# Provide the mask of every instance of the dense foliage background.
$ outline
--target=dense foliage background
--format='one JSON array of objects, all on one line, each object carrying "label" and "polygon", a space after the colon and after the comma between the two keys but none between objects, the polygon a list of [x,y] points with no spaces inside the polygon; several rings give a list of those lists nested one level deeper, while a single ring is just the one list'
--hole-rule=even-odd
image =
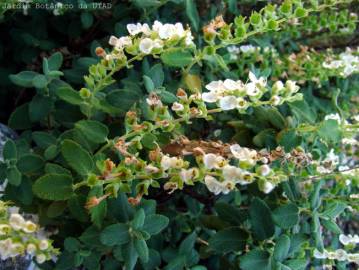
[{"label": "dense foliage background", "polygon": [[[340,58],[343,51],[358,58],[359,33],[357,27],[359,6],[357,1],[319,1],[325,8],[308,14],[298,8],[293,10],[294,17],[277,26],[274,22],[247,36],[243,34],[238,44],[220,47],[215,52],[205,27],[220,14],[235,31],[234,37],[241,37],[242,25],[238,16],[248,17],[254,28],[256,18],[251,16],[269,4],[284,6],[291,1],[181,0],[148,0],[114,1],[96,8],[80,9],[78,5],[93,1],[60,1],[33,1],[32,5],[55,4],[47,9],[31,7],[27,10],[3,8],[0,23],[0,122],[5,123],[18,132],[20,138],[11,145],[1,166],[1,180],[9,178],[9,184],[4,192],[4,199],[14,202],[22,211],[38,215],[41,226],[54,233],[50,237],[61,251],[56,263],[49,261],[40,266],[44,269],[119,269],[124,266],[128,269],[269,269],[296,270],[332,264],[338,269],[356,269],[357,264],[332,258],[322,260],[313,256],[313,250],[339,250],[338,235],[358,232],[358,195],[359,178],[357,169],[353,174],[339,174],[339,166],[347,166],[345,170],[358,167],[358,143],[344,144],[343,138],[356,140],[359,122],[352,117],[359,114],[359,63],[349,71],[342,68],[325,68],[323,64]],[[265,77],[270,85],[279,80],[292,80],[297,82],[305,99],[275,106],[250,107],[245,114],[234,111],[217,113],[211,122],[195,118],[192,124],[180,126],[173,130],[142,134],[132,152],[144,159],[159,145],[165,153],[176,156],[181,154],[171,140],[183,135],[197,143],[202,140],[237,144],[253,149],[268,149],[271,155],[284,156],[283,151],[299,158],[293,163],[281,163],[273,157],[274,165],[290,175],[289,180],[281,183],[268,195],[256,184],[242,186],[228,194],[214,195],[202,184],[189,185],[170,194],[159,179],[158,188],[147,183],[142,186],[136,182],[118,187],[111,196],[93,207],[86,207],[94,196],[100,199],[107,190],[99,186],[93,176],[106,171],[107,157],[119,164],[126,156],[101,146],[129,131],[129,118],[124,115],[130,110],[138,112],[142,121],[150,119],[145,97],[155,91],[166,106],[178,100],[177,89],[181,87],[189,93],[205,91],[205,85],[213,81],[229,78],[247,82],[249,70],[258,77]],[[133,64],[132,68],[121,70],[113,75],[114,83],[104,87],[92,101],[87,100],[89,85],[84,79],[92,65],[101,64],[102,57],[95,48],[102,47],[109,51],[109,36],[128,36],[126,24],[141,22],[151,25],[156,19],[164,23],[181,23],[190,27],[196,46],[203,49],[204,58],[187,69],[189,62],[149,56]],[[74,193],[71,186],[67,194],[58,195],[56,183],[45,191],[38,181],[49,175],[60,184],[69,180],[76,185],[86,179],[88,185],[78,185]],[[64,86],[79,92],[71,96],[59,93]],[[310,5],[318,1],[292,1],[294,6]],[[316,167],[324,162],[324,176],[317,176]],[[138,193],[144,194],[140,204],[133,203]],[[90,70],[91,76],[102,78],[99,70]],[[89,173],[86,163],[88,158],[95,168]],[[339,157],[337,163],[331,165],[333,153]],[[115,169],[122,174],[127,166]],[[354,244],[350,252],[358,252]],[[83,119],[102,124],[91,124]],[[20,74],[25,70],[33,73]]]}]

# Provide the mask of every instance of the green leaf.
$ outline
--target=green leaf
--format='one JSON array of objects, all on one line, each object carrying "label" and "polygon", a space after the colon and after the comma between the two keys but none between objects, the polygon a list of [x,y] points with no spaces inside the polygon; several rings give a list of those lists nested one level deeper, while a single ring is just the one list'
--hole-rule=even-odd
[{"label": "green leaf", "polygon": [[91,120],[81,120],[75,124],[75,127],[81,131],[87,139],[93,142],[97,143],[101,143],[106,142],[109,131],[106,125],[103,124],[97,121]]},{"label": "green leaf", "polygon": [[16,108],[14,112],[11,114],[8,122],[9,126],[10,127],[16,130],[22,130],[31,128],[32,126],[29,116],[29,103],[26,103]]},{"label": "green leaf", "polygon": [[139,101],[141,95],[137,92],[129,89],[118,89],[110,92],[106,97],[106,101],[113,106],[114,106],[120,109],[124,112],[128,111],[133,105],[135,102]]},{"label": "green leaf", "polygon": [[286,261],[285,265],[289,267],[290,267],[291,270],[305,270],[307,266],[308,262],[306,259],[294,259]]},{"label": "green leaf", "polygon": [[71,167],[77,172],[81,175],[86,175],[92,171],[94,167],[94,163],[89,153],[85,150],[78,144],[75,142],[71,140],[64,140],[61,149],[62,154],[64,157],[69,166]]},{"label": "green leaf", "polygon": [[125,264],[125,269],[128,270],[133,270],[135,266],[138,259],[138,254],[134,246],[134,245],[133,241],[130,241],[129,243],[124,246],[123,247],[122,253],[124,258]]},{"label": "green leaf", "polygon": [[276,261],[281,262],[287,258],[290,247],[290,238],[286,235],[282,235],[277,239],[273,255],[276,260]]},{"label": "green leaf", "polygon": [[183,67],[188,65],[193,61],[193,57],[191,53],[187,50],[185,50],[178,48],[173,48],[175,49],[170,49],[161,54],[161,58],[162,62],[168,66],[173,67]]},{"label": "green leaf", "polygon": [[157,143],[157,137],[151,133],[147,133],[142,137],[141,141],[142,145],[146,148],[152,150],[156,148],[157,146],[156,141]]},{"label": "green leaf", "polygon": [[52,203],[51,203],[47,209],[46,214],[49,218],[54,218],[60,216],[65,210],[67,206],[67,203],[63,201],[56,201]]},{"label": "green leaf", "polygon": [[63,86],[65,87],[59,87],[56,91],[57,96],[61,99],[71,104],[75,105],[79,105],[83,103],[83,100],[78,91],[73,90],[71,87]]},{"label": "green leaf", "polygon": [[25,154],[27,155],[23,155],[19,160],[18,159],[17,166],[20,172],[24,174],[36,172],[42,168],[43,168],[45,162],[41,156],[34,154]]},{"label": "green leaf", "polygon": [[121,245],[126,243],[130,241],[129,226],[125,224],[123,224],[117,223],[119,224],[114,224],[107,227],[101,232],[100,239],[103,244],[109,246]]},{"label": "green leaf", "polygon": [[341,138],[341,130],[339,125],[337,121],[335,120],[330,119],[321,123],[318,130],[318,135],[323,139],[330,142],[338,142]]},{"label": "green leaf", "polygon": [[47,163],[45,166],[45,172],[47,173],[62,174],[66,174],[70,176],[72,176],[70,171],[57,164]]},{"label": "green leaf", "polygon": [[158,92],[157,92],[161,99],[165,104],[171,104],[178,100],[178,98],[172,93],[168,91],[163,90]]},{"label": "green leaf", "polygon": [[346,203],[339,201],[332,201],[334,202],[329,202],[325,207],[323,212],[321,214],[322,216],[326,216],[332,219],[334,219],[338,217],[348,206]]},{"label": "green leaf", "polygon": [[17,157],[17,149],[15,144],[13,140],[9,139],[8,139],[5,144],[3,150],[3,156],[4,160],[9,160],[18,158]]},{"label": "green leaf", "polygon": [[316,115],[312,108],[308,105],[308,103],[303,99],[304,100],[288,103],[288,104],[292,111],[299,121],[304,122],[315,123],[316,117]]},{"label": "green leaf", "polygon": [[274,226],[271,215],[271,212],[269,208],[266,203],[262,200],[258,198],[255,198],[252,202],[249,209],[250,221],[255,237],[259,240],[264,240],[273,236],[274,232]]},{"label": "green leaf", "polygon": [[253,250],[248,253],[240,258],[240,266],[242,270],[270,270],[271,268],[271,264],[270,255],[267,251],[259,250]]},{"label": "green leaf", "polygon": [[20,171],[15,167],[11,167],[6,170],[6,176],[9,182],[9,184],[16,186],[19,186],[21,183],[22,177]]},{"label": "green leaf", "polygon": [[143,227],[145,219],[145,213],[143,209],[141,207],[135,214],[133,219],[131,223],[131,227],[135,229],[139,229]]},{"label": "green leaf", "polygon": [[49,114],[53,108],[54,105],[52,99],[49,97],[44,96],[40,95],[36,95],[32,100],[29,105],[29,116],[31,121],[34,122],[38,122],[42,120],[49,115]]},{"label": "green leaf", "polygon": [[53,135],[48,133],[49,132],[38,131],[36,131],[32,133],[32,138],[38,146],[44,149],[45,149],[50,146],[56,144],[56,139]]},{"label": "green leaf", "polygon": [[314,186],[313,190],[310,195],[310,205],[312,210],[318,209],[321,203],[321,200],[320,191],[323,184],[323,181],[318,181],[314,183],[313,188]]},{"label": "green leaf", "polygon": [[157,88],[162,86],[164,81],[164,74],[162,65],[159,63],[151,67],[151,68],[146,74],[151,80],[153,82],[154,86],[154,88]]},{"label": "green leaf", "polygon": [[31,71],[23,71],[17,74],[13,74],[9,76],[10,80],[15,84],[19,86],[30,88],[33,87],[33,80],[35,77],[35,76],[39,75],[39,73]]},{"label": "green leaf", "polygon": [[33,186],[33,190],[36,196],[42,199],[49,200],[58,201],[65,200],[71,197],[73,193],[72,184],[72,179],[69,175],[59,174],[47,174],[37,179]]},{"label": "green leaf", "polygon": [[199,27],[199,21],[200,23],[199,15],[197,9],[196,4],[194,0],[185,0],[186,14],[190,21],[192,26],[195,31],[198,31]]},{"label": "green leaf", "polygon": [[156,214],[152,214],[145,217],[144,225],[143,225],[142,229],[151,235],[155,235],[159,233],[165,228],[167,227],[169,223],[169,219],[165,216]]},{"label": "green leaf", "polygon": [[272,214],[272,217],[275,223],[275,224],[284,229],[288,229],[292,227],[298,223],[299,219],[299,211],[298,207],[294,204],[293,203],[289,203],[287,204],[279,207],[274,210]]},{"label": "green leaf", "polygon": [[32,84],[35,88],[42,89],[44,88],[48,85],[48,81],[45,75],[39,74],[40,75],[36,75],[33,79]]},{"label": "green leaf", "polygon": [[62,65],[63,59],[62,53],[58,52],[57,52],[53,54],[48,58],[48,67],[50,71],[55,71],[59,70]]},{"label": "green leaf", "polygon": [[209,247],[214,250],[218,253],[224,253],[234,251],[239,251],[244,249],[245,247],[246,242],[248,238],[248,233],[237,227],[230,227],[232,228],[227,228],[223,230],[219,231],[209,239]]},{"label": "green leaf", "polygon": [[72,237],[67,237],[64,242],[65,251],[66,250],[70,252],[76,252],[80,250],[81,246],[81,244],[76,238]]},{"label": "green leaf", "polygon": [[145,75],[143,75],[143,79],[145,87],[148,93],[150,93],[154,91],[155,89],[155,87],[154,83],[151,78]]},{"label": "green leaf", "polygon": [[341,228],[333,221],[331,220],[321,219],[321,224],[328,230],[336,234],[341,234],[342,232]]},{"label": "green leaf", "polygon": [[139,256],[139,257],[143,263],[147,263],[149,260],[149,250],[147,246],[146,241],[142,239],[135,239],[134,242],[134,246]]},{"label": "green leaf", "polygon": [[238,207],[237,207],[233,205],[222,202],[219,202],[215,204],[215,209],[217,213],[221,220],[226,221],[232,224],[233,225],[237,225],[239,226],[243,220],[241,218],[243,215]]}]

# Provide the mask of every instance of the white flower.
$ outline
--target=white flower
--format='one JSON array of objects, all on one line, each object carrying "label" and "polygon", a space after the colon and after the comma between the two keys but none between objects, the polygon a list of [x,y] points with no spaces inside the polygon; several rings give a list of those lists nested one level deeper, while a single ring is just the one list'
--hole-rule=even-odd
[{"label": "white flower", "polygon": [[214,193],[216,195],[220,194],[223,190],[223,187],[219,181],[218,181],[212,176],[207,175],[206,177],[205,175],[205,184],[210,192]]},{"label": "white flower", "polygon": [[347,259],[347,255],[346,251],[342,249],[339,249],[335,251],[335,255],[337,260],[340,261],[346,261]]},{"label": "white flower", "polygon": [[159,172],[159,168],[156,167],[150,164],[151,165],[147,165],[145,168],[146,173],[155,173]]},{"label": "white flower", "polygon": [[281,97],[276,95],[272,96],[270,100],[273,106],[277,106],[281,104]]},{"label": "white flower", "polygon": [[242,147],[237,144],[235,144],[230,146],[230,150],[234,157],[241,161],[243,161],[247,162],[251,165],[253,165],[256,163],[257,153],[255,150],[247,149],[249,148]]},{"label": "white flower", "polygon": [[286,81],[285,85],[287,89],[288,89],[290,93],[294,93],[298,91],[299,89],[299,87],[295,84],[297,83],[291,80],[287,80],[289,81]]},{"label": "white flower", "polygon": [[185,45],[189,46],[193,45],[193,39],[194,39],[190,31],[187,31],[185,39]]},{"label": "white flower", "polygon": [[229,79],[226,79],[223,83],[223,85],[227,90],[232,91],[239,89],[240,89],[241,85],[237,82],[233,80]]},{"label": "white flower", "polygon": [[263,176],[266,176],[270,174],[271,172],[271,168],[267,165],[263,165],[259,167],[258,170],[259,174]]},{"label": "white flower", "polygon": [[221,97],[219,104],[220,102],[220,108],[223,110],[230,110],[235,109],[238,105],[238,101],[236,97],[234,96],[226,96],[222,98]]},{"label": "white flower", "polygon": [[324,252],[322,253],[316,249],[315,249],[313,253],[314,258],[319,259],[325,259],[327,258],[327,254]]},{"label": "white flower", "polygon": [[129,24],[127,25],[127,29],[130,35],[133,36],[138,34],[142,32],[142,25],[139,23],[135,24]]},{"label": "white flower", "polygon": [[11,227],[9,225],[5,224],[0,224],[0,236],[2,235],[6,235],[11,231]]},{"label": "white flower", "polygon": [[256,51],[258,49],[252,45],[248,44],[250,45],[243,45],[239,47],[241,48],[239,48],[241,52],[246,53],[252,53]]},{"label": "white flower", "polygon": [[21,254],[23,254],[23,253],[25,249],[25,247],[20,243],[13,243],[11,246],[10,251],[11,255],[9,256],[14,257],[15,257]]},{"label": "white flower", "polygon": [[231,165],[227,165],[223,167],[223,171],[222,171],[224,179],[227,180],[235,182],[240,181],[240,180],[242,176],[242,169],[239,168]]},{"label": "white flower", "polygon": [[332,170],[324,167],[325,166],[318,166],[316,169],[316,171],[320,174],[326,174],[332,172]]},{"label": "white flower", "polygon": [[36,245],[31,243],[29,243],[26,248],[27,253],[31,255],[34,255],[37,249]]},{"label": "white flower", "polygon": [[0,242],[0,255],[2,260],[5,260],[11,256],[11,248],[13,244],[11,238],[6,238],[8,239],[2,240]]},{"label": "white flower", "polygon": [[217,92],[221,92],[225,89],[224,82],[221,80],[217,81],[213,81],[206,85],[205,87],[210,91]]},{"label": "white flower", "polygon": [[240,50],[237,46],[233,45],[228,47],[227,46],[227,51],[230,53],[238,54],[240,51]]},{"label": "white flower", "polygon": [[255,87],[259,87],[262,88],[266,86],[266,79],[263,77],[258,78],[253,74],[255,73],[249,72],[249,77],[250,81],[254,83],[257,86]]},{"label": "white flower", "polygon": [[158,48],[159,49],[163,47],[163,41],[159,39],[155,39],[153,42],[153,46],[154,48]]},{"label": "white flower", "polygon": [[254,82],[250,82],[245,85],[246,94],[250,96],[257,96],[261,93],[259,89]]},{"label": "white flower", "polygon": [[359,244],[359,236],[357,235],[352,236],[352,235],[349,234],[349,235],[340,234],[339,237],[339,241],[345,246],[351,244]]},{"label": "white flower", "polygon": [[152,39],[148,38],[145,38],[141,40],[139,44],[139,49],[142,53],[146,54],[150,54],[155,45]]},{"label": "white flower", "polygon": [[232,190],[234,189],[235,185],[233,182],[229,181],[220,182],[215,178],[212,176],[207,175],[206,177],[205,175],[205,184],[210,192],[214,193],[216,195],[221,194],[219,193],[227,194]]},{"label": "white flower", "polygon": [[113,46],[118,49],[121,49],[127,46],[128,46],[132,45],[132,41],[130,37],[125,36],[125,37],[116,38],[115,36],[111,36],[109,42],[109,44]]},{"label": "white flower", "polygon": [[160,31],[159,30],[163,25],[162,23],[157,20],[155,20],[152,26],[152,30],[156,32]]},{"label": "white flower", "polygon": [[206,103],[211,103],[216,102],[219,98],[219,96],[213,92],[206,92],[201,95],[203,101],[208,102]]},{"label": "white flower", "polygon": [[36,257],[36,259],[37,263],[41,264],[45,262],[46,261],[46,257],[45,254],[38,254]]},{"label": "white flower", "polygon": [[276,186],[271,183],[272,182],[266,181],[263,186],[263,192],[266,194],[270,193],[275,187]]},{"label": "white flower", "polygon": [[194,168],[190,168],[192,169],[181,169],[179,175],[183,182],[187,183],[191,180],[193,180],[193,178],[197,177],[199,173],[198,169]]},{"label": "white flower", "polygon": [[25,221],[23,217],[19,214],[14,213],[13,215],[12,213],[9,219],[9,223],[11,227],[15,230],[19,230],[23,228]]},{"label": "white flower", "polygon": [[[161,28],[160,26],[159,32],[158,32],[161,39],[168,39],[173,38],[176,34],[177,36],[177,31],[176,27],[172,24],[164,24]],[[183,31],[183,26],[182,29]]]},{"label": "white flower", "polygon": [[42,240],[39,242],[39,249],[42,250],[47,250],[49,248],[49,244],[48,240],[44,240],[46,239]]},{"label": "white flower", "polygon": [[170,157],[166,155],[164,155],[161,160],[161,167],[165,170],[167,170],[171,168],[178,168],[182,166],[183,164],[183,160],[180,159],[175,157]]},{"label": "white flower", "polygon": [[277,81],[273,84],[272,89],[275,93],[279,93],[284,89],[284,85],[283,82],[279,80],[280,81]]},{"label": "white flower", "polygon": [[176,102],[174,102],[171,108],[173,111],[182,111],[184,110],[184,106],[180,103]]},{"label": "white flower", "polygon": [[24,224],[23,229],[26,233],[32,233],[36,231],[37,227],[37,225],[30,221],[26,221]]},{"label": "white flower", "polygon": [[324,119],[325,121],[328,120],[334,120],[338,122],[340,125],[341,121],[341,118],[339,114],[337,112],[336,114],[332,114],[326,115]]},{"label": "white flower", "polygon": [[225,161],[223,157],[210,153],[211,154],[206,154],[203,156],[203,160],[205,168],[209,169],[210,170],[214,168],[217,169],[222,167],[225,165]]}]

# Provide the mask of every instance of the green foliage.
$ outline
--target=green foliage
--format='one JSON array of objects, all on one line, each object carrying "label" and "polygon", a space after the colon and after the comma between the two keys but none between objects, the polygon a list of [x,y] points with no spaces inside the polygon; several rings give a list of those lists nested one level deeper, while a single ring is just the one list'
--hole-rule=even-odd
[{"label": "green foliage", "polygon": [[[0,43],[0,81],[1,107],[7,108],[0,115],[19,135],[18,140],[7,140],[3,150],[4,160],[0,162],[0,181],[8,180],[3,197],[26,211],[37,214],[42,224],[60,231],[53,237],[54,245],[62,250],[57,261],[39,265],[40,269],[145,269],[190,269],[297,270],[321,266],[322,260],[313,260],[313,250],[344,248],[335,241],[325,246],[348,228],[341,226],[353,217],[347,209],[358,210],[358,204],[349,195],[358,193],[358,178],[348,166],[357,165],[357,149],[343,141],[356,138],[358,132],[357,107],[358,79],[356,66],[342,59],[357,59],[359,53],[355,49],[345,52],[340,49],[356,38],[357,10],[349,0],[329,1],[282,1],[278,4],[225,0],[215,5],[193,0],[135,0],[129,2],[115,1],[110,9],[61,9],[61,16],[54,16],[47,10],[30,9],[28,17],[20,15],[18,11],[0,11],[3,29],[9,29]],[[160,37],[173,33],[173,28],[149,34],[143,25],[139,33],[127,36],[127,23],[147,22],[150,28],[156,19],[164,23],[182,22],[185,28],[169,38]],[[205,153],[224,156],[215,161],[212,169],[206,168]],[[218,95],[215,102],[203,100],[212,85]],[[347,263],[331,260],[337,269],[345,269]],[[237,107],[231,111],[225,105],[228,97]],[[235,143],[241,147],[238,153],[231,148]],[[226,179],[223,168],[238,169],[229,171]],[[149,44],[141,44],[146,38],[151,40]],[[326,68],[333,60],[335,68]],[[344,168],[349,174],[339,173]],[[337,49],[323,50],[332,46]]]}]

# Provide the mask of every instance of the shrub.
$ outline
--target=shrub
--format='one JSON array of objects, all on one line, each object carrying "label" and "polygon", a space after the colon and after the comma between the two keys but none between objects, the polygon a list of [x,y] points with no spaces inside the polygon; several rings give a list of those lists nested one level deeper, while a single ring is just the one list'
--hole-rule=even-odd
[{"label": "shrub", "polygon": [[[340,35],[345,42],[355,35],[357,15],[347,11],[352,1],[288,1],[263,6],[259,3],[242,10],[236,1],[224,1],[220,7],[205,1],[137,1],[121,3],[102,13],[68,9],[63,5],[56,5],[55,18],[49,18],[48,12],[28,9],[29,16],[42,20],[65,20],[74,16],[81,19],[81,28],[68,24],[69,36],[98,30],[98,24],[107,28],[104,38],[91,44],[92,57],[75,57],[57,44],[67,45],[62,34],[49,41],[41,31],[37,38],[29,31],[23,41],[38,45],[35,51],[46,51],[38,67],[9,75],[12,85],[29,92],[29,99],[16,108],[9,117],[9,126],[21,133],[19,140],[8,140],[4,148],[0,175],[9,182],[4,192],[4,200],[11,201],[23,211],[38,215],[41,226],[59,230],[52,237],[51,253],[62,252],[56,261],[33,260],[43,269],[73,269],[80,267],[87,269],[169,269],[302,269],[328,264],[344,269],[358,264],[357,237],[352,235],[356,220],[358,183],[358,83],[359,57],[357,49],[336,50],[323,48]],[[146,24],[130,21],[130,13],[139,10],[150,18],[162,18]],[[4,232],[0,237],[17,242],[19,238]],[[91,43],[85,36],[75,47]],[[173,22],[174,18],[189,23],[191,27]],[[4,24],[12,22],[4,12]],[[215,15],[223,8],[225,17]]]}]

